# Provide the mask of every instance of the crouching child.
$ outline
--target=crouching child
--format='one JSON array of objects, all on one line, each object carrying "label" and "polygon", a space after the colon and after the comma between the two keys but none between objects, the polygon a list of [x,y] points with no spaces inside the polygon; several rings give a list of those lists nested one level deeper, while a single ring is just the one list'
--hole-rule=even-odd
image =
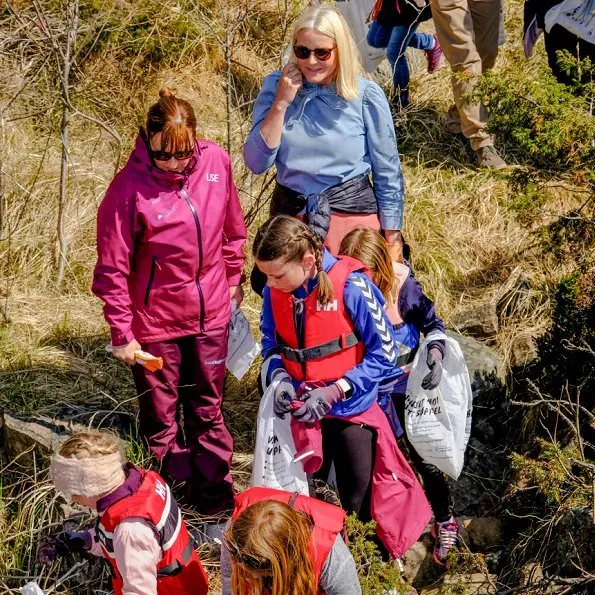
[{"label": "crouching child", "polygon": [[40,547],[38,554],[39,562],[51,564],[57,556],[70,552],[85,551],[105,558],[111,567],[114,595],[167,595],[180,594],[207,595],[208,579],[194,548],[194,543],[188,532],[180,511],[167,483],[156,472],[136,468],[133,464],[125,462],[117,438],[112,434],[93,431],[83,431],[70,436],[61,446],[51,462],[50,475],[57,489],[69,500],[98,512],[96,528],[78,532],[64,531]]}]

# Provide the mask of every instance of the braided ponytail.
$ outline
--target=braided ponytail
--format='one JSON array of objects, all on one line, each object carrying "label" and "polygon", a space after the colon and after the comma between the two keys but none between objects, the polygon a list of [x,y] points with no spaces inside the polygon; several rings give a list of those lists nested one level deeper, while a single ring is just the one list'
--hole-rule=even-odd
[{"label": "braided ponytail", "polygon": [[320,240],[316,234],[308,230],[313,239],[312,244],[316,246],[314,251],[315,257],[315,262],[318,278],[318,300],[320,304],[324,306],[332,301],[334,297],[333,287],[329,277],[323,268],[322,263],[323,250]]}]

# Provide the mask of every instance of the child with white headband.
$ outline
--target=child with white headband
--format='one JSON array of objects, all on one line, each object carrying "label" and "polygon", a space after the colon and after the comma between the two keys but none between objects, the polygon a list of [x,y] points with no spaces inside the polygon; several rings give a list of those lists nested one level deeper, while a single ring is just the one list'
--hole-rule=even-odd
[{"label": "child with white headband", "polygon": [[197,555],[179,509],[166,482],[156,472],[139,469],[124,460],[117,437],[111,434],[95,431],[83,431],[73,435],[64,442],[51,462],[50,475],[58,491],[77,504],[96,510],[99,514],[97,528],[79,532],[65,531],[40,547],[38,554],[39,562],[51,564],[58,555],[76,551],[87,551],[98,556],[103,555],[111,566],[114,595],[150,595],[189,594],[206,595],[208,588],[208,579]]}]

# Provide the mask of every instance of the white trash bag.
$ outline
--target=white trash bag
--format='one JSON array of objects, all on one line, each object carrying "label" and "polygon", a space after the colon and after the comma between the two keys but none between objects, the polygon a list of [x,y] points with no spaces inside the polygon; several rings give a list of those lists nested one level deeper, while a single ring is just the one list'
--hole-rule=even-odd
[{"label": "white trash bag", "polygon": [[[412,364],[406,391],[405,427],[409,441],[425,462],[435,465],[441,471],[456,480],[462,471],[465,451],[471,431],[472,397],[470,380],[465,360],[458,342],[453,338],[441,333],[432,332],[428,335],[418,351]],[[426,361],[428,343],[437,339],[445,340],[445,353],[441,380],[437,388],[432,390],[424,390],[420,384],[429,371]]]},{"label": "white trash bag", "polygon": [[32,581],[23,586],[19,588],[21,595],[44,595],[44,593],[36,581]]},{"label": "white trash bag", "polygon": [[226,361],[227,369],[239,380],[241,380],[260,351],[260,346],[255,341],[251,332],[249,322],[234,300],[232,300],[232,314],[229,327],[228,350]]},{"label": "white trash bag", "polygon": [[360,54],[363,70],[371,74],[385,57],[385,48],[373,48],[367,42],[367,37],[369,25],[366,21],[373,7],[375,0],[338,0],[335,5],[336,9],[346,20],[354,36]]},{"label": "white trash bag", "polygon": [[[265,392],[260,403],[258,414],[256,442],[252,475],[252,485],[278,489],[308,495],[308,484],[306,475],[300,461],[294,461],[296,450],[291,431],[291,414],[286,414],[284,420],[276,417],[273,410],[274,396],[274,389],[280,381],[272,381]],[[266,374],[266,364],[263,368],[263,374]]]}]

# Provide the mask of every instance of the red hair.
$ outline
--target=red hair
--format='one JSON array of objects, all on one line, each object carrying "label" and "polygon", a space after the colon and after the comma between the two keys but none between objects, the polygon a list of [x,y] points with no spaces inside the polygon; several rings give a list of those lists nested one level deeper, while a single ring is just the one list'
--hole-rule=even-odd
[{"label": "red hair", "polygon": [[172,152],[190,150],[194,147],[196,136],[196,118],[192,107],[189,102],[175,97],[175,90],[164,88],[159,91],[160,99],[148,109],[146,125],[146,134],[149,141],[156,133],[161,133],[161,149]]}]

